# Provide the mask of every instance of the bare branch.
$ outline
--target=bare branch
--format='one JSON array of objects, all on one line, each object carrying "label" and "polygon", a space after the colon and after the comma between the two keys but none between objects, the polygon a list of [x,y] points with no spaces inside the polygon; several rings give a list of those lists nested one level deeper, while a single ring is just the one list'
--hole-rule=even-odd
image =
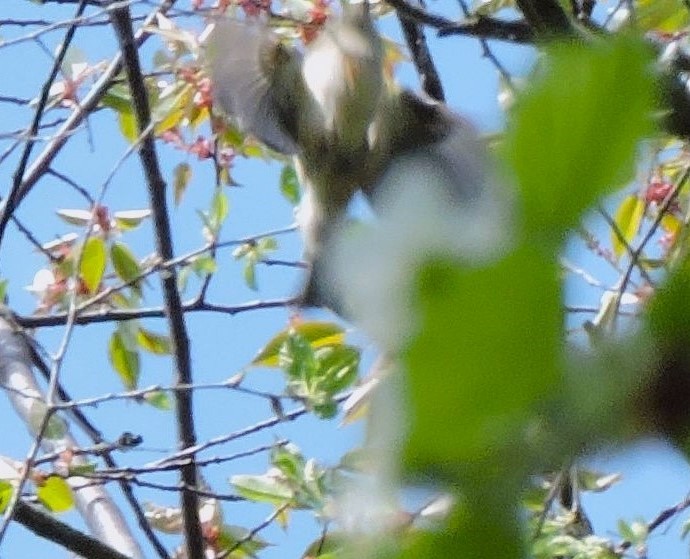
[{"label": "bare branch", "polygon": [[[156,234],[157,252],[165,261],[173,258],[172,234],[167,210],[166,187],[159,165],[153,136],[149,134],[143,139],[139,152],[147,183]],[[114,9],[111,16],[121,47],[139,132],[144,133],[151,123],[151,118],[148,97],[140,65],[128,7]],[[165,305],[165,313],[168,320],[174,355],[176,384],[189,384],[193,383],[189,345],[183,307],[177,287],[177,276],[174,268],[163,271],[160,275]],[[199,519],[197,494],[184,488],[198,488],[196,465],[192,463],[181,467],[180,472],[183,489],[181,493],[181,505],[187,557],[192,558],[202,557],[204,553],[204,540]],[[183,450],[193,448],[196,443],[191,391],[177,392],[177,403],[176,410],[179,442]]]}]

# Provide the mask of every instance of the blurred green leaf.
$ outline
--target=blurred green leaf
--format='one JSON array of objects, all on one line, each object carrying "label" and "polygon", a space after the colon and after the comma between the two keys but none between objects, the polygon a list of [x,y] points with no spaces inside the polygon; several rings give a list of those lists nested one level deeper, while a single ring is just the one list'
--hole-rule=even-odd
[{"label": "blurred green leaf", "polygon": [[271,475],[266,474],[264,475],[236,475],[231,477],[230,482],[233,485],[240,495],[252,501],[270,503],[276,505],[281,505],[293,499],[294,493],[288,482]]},{"label": "blurred green leaf", "polygon": [[[67,426],[64,420],[58,415],[54,413],[49,418],[46,426],[43,432],[43,437],[50,440],[56,440],[64,438],[67,432]],[[48,409],[44,401],[38,400],[34,400],[31,404],[29,415],[29,426],[34,434],[38,434],[42,425]]]},{"label": "blurred green leaf", "polygon": [[[428,265],[419,276],[420,334],[405,353],[407,376],[410,426],[406,457],[412,470],[468,464],[490,459],[488,448],[500,455],[501,450],[515,444],[515,430],[534,413],[534,407],[553,390],[559,380],[562,327],[560,292],[555,265],[538,247],[524,246],[500,261],[479,269],[469,269],[442,262]],[[518,474],[517,463],[511,467]]]},{"label": "blurred green leaf", "polygon": [[151,353],[159,355],[164,355],[171,354],[172,350],[170,337],[166,335],[162,335],[143,328],[139,328],[137,334],[137,341],[139,346],[143,349]]},{"label": "blurred green leaf", "polygon": [[85,242],[80,263],[80,276],[88,290],[92,294],[98,290],[106,267],[106,257],[107,259],[105,244],[102,238],[98,237],[91,237]]},{"label": "blurred green leaf", "polygon": [[327,345],[334,345],[343,344],[345,337],[345,333],[342,327],[336,323],[317,321],[311,321],[307,322],[301,322],[291,326],[279,333],[266,344],[252,361],[252,365],[272,367],[277,367],[279,364],[279,353],[286,339],[290,336],[292,332],[298,334],[307,340],[313,348],[317,348]]},{"label": "blurred green leaf", "polygon": [[166,411],[172,409],[172,404],[169,396],[166,392],[162,391],[153,391],[155,392],[150,392],[144,395],[144,400],[149,404],[158,409]]},{"label": "blurred green leaf", "polygon": [[246,285],[252,290],[257,291],[256,274],[256,262],[249,258],[245,265],[243,270],[243,274]]},{"label": "blurred green leaf", "polygon": [[135,142],[138,136],[138,131],[137,120],[130,105],[129,109],[118,112],[118,122],[120,130],[124,138],[131,143]]},{"label": "blurred green leaf", "polygon": [[111,335],[108,354],[111,364],[120,377],[126,390],[131,390],[137,387],[140,369],[139,360],[139,355],[137,352],[130,350],[123,339],[120,331],[118,330]]},{"label": "blurred green leaf", "polygon": [[48,477],[43,483],[38,486],[36,492],[38,500],[51,512],[64,512],[74,507],[74,500],[72,492],[69,486],[65,480],[57,476],[53,475]]},{"label": "blurred green leaf", "polygon": [[217,541],[218,551],[221,553],[226,550],[233,550],[227,557],[233,559],[237,559],[247,557],[256,557],[256,552],[271,545],[254,533],[253,536],[248,529],[239,526],[229,525],[223,525]]},{"label": "blurred green leaf", "polygon": [[[518,99],[506,134],[504,149],[521,190],[524,213],[529,230],[540,235],[545,232],[558,242],[562,239],[562,230],[575,225],[584,211],[603,195],[607,194],[633,176],[636,148],[641,139],[651,132],[651,117],[654,107],[654,83],[652,77],[652,51],[643,41],[625,35],[585,44],[561,43],[550,46],[543,66],[523,96]],[[621,84],[625,84],[625,102],[621,102]]]},{"label": "blurred green leaf", "polygon": [[112,264],[117,276],[125,282],[128,283],[141,275],[141,268],[138,261],[127,245],[118,241],[111,243],[110,253]]},{"label": "blurred green leaf", "polygon": [[86,474],[93,474],[96,470],[98,466],[94,463],[89,463],[85,464],[70,464],[68,467],[68,471],[69,475],[74,476],[80,476]]},{"label": "blurred green leaf", "polygon": [[13,485],[9,482],[5,480],[0,480],[0,514],[4,513],[11,499],[14,492]]},{"label": "blurred green leaf", "polygon": [[669,34],[680,31],[688,25],[690,19],[690,15],[687,4],[682,0],[636,0],[635,5],[634,23],[636,28],[644,32],[655,31]]},{"label": "blurred green leaf", "polygon": [[133,229],[140,225],[143,220],[151,216],[151,209],[137,209],[135,210],[126,210],[115,212],[113,216],[117,226],[120,230],[124,231]]},{"label": "blurred green leaf", "polygon": [[[645,208],[645,202],[638,196],[634,195],[630,195],[625,197],[615,213],[614,222],[628,247],[637,234],[641,225],[644,216]],[[615,255],[618,259],[625,252],[626,246],[621,240],[616,231],[611,230],[611,240]]]},{"label": "blurred green leaf", "polygon": [[278,468],[289,480],[296,481],[301,480],[305,464],[305,460],[297,447],[291,444],[274,446],[271,452],[271,464]]},{"label": "blurred green leaf", "polygon": [[300,200],[300,191],[299,182],[295,170],[293,166],[285,165],[282,170],[280,177],[280,190],[283,196],[293,205],[297,205]]},{"label": "blurred green leaf", "polygon": [[175,166],[173,173],[174,178],[173,182],[174,202],[176,206],[180,203],[190,181],[192,176],[192,167],[187,162],[182,162]]}]

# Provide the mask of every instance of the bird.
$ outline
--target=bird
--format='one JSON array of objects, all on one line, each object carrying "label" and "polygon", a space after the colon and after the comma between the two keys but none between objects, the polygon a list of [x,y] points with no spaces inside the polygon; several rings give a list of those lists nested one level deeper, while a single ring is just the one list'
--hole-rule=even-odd
[{"label": "bird", "polygon": [[376,116],[383,91],[382,57],[383,49],[381,40],[373,25],[366,2],[343,5],[343,14],[326,25],[317,38],[302,51],[285,43],[263,21],[218,20],[209,39],[208,52],[210,72],[213,79],[215,101],[237,124],[242,131],[253,135],[275,151],[295,157],[295,168],[304,192],[296,217],[304,242],[304,258],[309,266],[308,276],[297,299],[300,306],[326,306],[330,303],[327,291],[321,288],[322,260],[325,248],[342,226],[347,207],[361,183],[369,154],[369,129]]},{"label": "bird", "polygon": [[209,40],[208,55],[216,102],[245,133],[250,133],[277,152],[294,157],[296,170],[304,192],[296,217],[304,242],[304,258],[310,268],[297,302],[301,306],[325,306],[342,316],[347,315],[342,293],[344,281],[333,273],[328,258],[344,226],[347,209],[354,195],[361,190],[377,215],[389,215],[402,199],[414,209],[414,200],[406,195],[418,188],[430,190],[451,210],[449,219],[454,222],[453,234],[464,248],[476,246],[476,254],[485,249],[483,223],[496,223],[481,214],[492,213],[502,219],[503,211],[499,193],[489,167],[486,147],[473,126],[441,102],[399,86],[383,71],[383,43],[374,26],[367,1],[343,5],[343,14],[326,25],[317,38],[302,51],[285,43],[264,22],[219,19]]}]

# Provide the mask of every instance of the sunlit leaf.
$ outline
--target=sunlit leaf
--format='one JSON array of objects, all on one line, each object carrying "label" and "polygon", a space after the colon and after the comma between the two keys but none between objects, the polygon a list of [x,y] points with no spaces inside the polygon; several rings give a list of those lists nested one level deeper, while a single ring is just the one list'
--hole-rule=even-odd
[{"label": "sunlit leaf", "polygon": [[158,409],[166,411],[172,409],[172,404],[169,396],[166,392],[162,391],[153,391],[155,392],[150,392],[144,395],[144,400],[149,404]]},{"label": "sunlit leaf", "polygon": [[285,165],[282,170],[280,177],[280,190],[282,194],[291,204],[295,205],[299,203],[300,199],[300,191],[299,182],[294,167]]},{"label": "sunlit leaf", "polygon": [[13,485],[9,482],[4,480],[0,480],[0,514],[5,512],[6,508],[10,501],[14,492]]},{"label": "sunlit leaf", "polygon": [[114,218],[117,225],[121,230],[130,230],[140,225],[143,220],[151,216],[151,209],[138,209],[136,210],[128,210],[118,211],[114,213]]},{"label": "sunlit leaf", "polygon": [[170,336],[158,334],[144,328],[139,328],[137,335],[137,342],[142,349],[154,354],[161,355],[170,354],[172,350]]},{"label": "sunlit leaf", "polygon": [[276,505],[280,505],[292,499],[295,494],[289,484],[285,481],[269,474],[263,475],[236,475],[231,477],[230,482],[235,488],[240,495],[252,501],[270,503]]},{"label": "sunlit leaf", "polygon": [[621,240],[617,232],[613,230],[611,232],[611,240],[615,256],[619,257],[626,251],[626,245],[630,247],[632,241],[638,232],[644,216],[645,207],[645,203],[639,196],[633,195],[628,195],[623,201],[618,208],[615,215],[614,220],[619,233],[623,236],[626,244]]},{"label": "sunlit leaf", "polygon": [[84,227],[91,221],[93,213],[91,210],[75,209],[59,209],[55,211],[59,217],[69,224]]},{"label": "sunlit leaf", "polygon": [[99,237],[90,237],[84,244],[80,266],[80,276],[90,293],[95,293],[99,288],[106,266],[106,249],[104,240]]},{"label": "sunlit leaf", "polygon": [[129,350],[124,341],[120,331],[118,330],[111,335],[108,354],[111,364],[120,377],[125,388],[129,390],[136,388],[139,376],[139,353]]},{"label": "sunlit leaf", "polygon": [[74,507],[74,498],[71,489],[65,480],[57,476],[49,476],[37,488],[36,492],[38,500],[51,512],[64,512]]},{"label": "sunlit leaf", "polygon": [[132,143],[138,138],[138,129],[137,120],[131,107],[127,110],[125,110],[118,113],[118,123],[120,131],[125,139],[131,143]]},{"label": "sunlit leaf", "polygon": [[182,162],[175,166],[173,173],[174,177],[173,182],[174,202],[178,206],[192,177],[192,168],[188,163]]},{"label": "sunlit leaf", "polygon": [[274,367],[278,366],[278,358],[281,348],[291,332],[298,334],[307,340],[314,349],[326,345],[334,345],[343,344],[345,337],[345,333],[342,327],[335,323],[316,321],[297,323],[282,331],[269,341],[264,348],[262,348],[252,362],[253,365],[258,365],[270,367]]},{"label": "sunlit leaf", "polygon": [[126,245],[120,242],[113,242],[110,248],[112,265],[118,277],[126,283],[130,282],[141,275],[141,268],[138,261],[134,255]]},{"label": "sunlit leaf", "polygon": [[349,537],[347,534],[339,532],[329,532],[311,543],[302,555],[302,559],[337,559],[343,556],[342,554],[345,550]]},{"label": "sunlit leaf", "polygon": [[678,31],[687,26],[690,19],[687,5],[681,0],[636,0],[635,5],[635,16],[634,18],[635,26],[643,31],[653,31],[671,33]]},{"label": "sunlit leaf", "polygon": [[256,552],[271,545],[255,534],[252,535],[248,529],[239,526],[229,525],[223,525],[217,541],[218,551],[233,550],[228,556],[232,559],[238,559],[241,557],[256,557]]},{"label": "sunlit leaf", "polygon": [[218,188],[216,191],[212,200],[209,218],[214,232],[218,232],[229,211],[229,205],[227,196],[224,190]]},{"label": "sunlit leaf", "polygon": [[256,272],[256,265],[254,261],[248,260],[244,267],[243,274],[246,285],[252,290],[257,291]]}]

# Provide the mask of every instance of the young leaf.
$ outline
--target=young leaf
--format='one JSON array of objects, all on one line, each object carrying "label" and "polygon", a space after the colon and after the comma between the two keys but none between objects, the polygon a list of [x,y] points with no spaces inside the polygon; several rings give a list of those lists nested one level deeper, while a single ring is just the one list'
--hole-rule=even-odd
[{"label": "young leaf", "polygon": [[119,211],[114,213],[114,218],[117,225],[121,230],[130,230],[136,228],[145,219],[151,216],[151,210],[147,209],[139,209],[137,210],[127,210]]},{"label": "young leaf", "polygon": [[144,395],[144,400],[149,404],[158,409],[165,411],[172,409],[172,405],[169,397],[167,393],[163,391],[154,391],[156,392],[151,392]]},{"label": "young leaf", "polygon": [[126,245],[120,242],[113,242],[110,249],[110,253],[112,264],[117,276],[125,282],[129,282],[141,275],[141,268],[135,256]]},{"label": "young leaf", "polygon": [[294,493],[291,487],[286,481],[271,475],[266,474],[264,475],[234,475],[229,481],[233,485],[240,495],[252,501],[270,503],[276,505],[281,505],[290,500],[294,497]]},{"label": "young leaf", "polygon": [[173,182],[174,202],[177,207],[180,203],[190,181],[192,176],[192,168],[187,162],[182,162],[175,166],[173,173],[174,177]]},{"label": "young leaf", "polygon": [[0,479],[0,514],[5,512],[6,508],[10,501],[14,492],[13,485],[9,482],[5,480]]},{"label": "young leaf", "polygon": [[111,364],[122,380],[124,386],[128,391],[137,387],[139,375],[139,353],[129,350],[123,339],[120,331],[115,331],[111,336],[109,344],[109,351],[108,353]]},{"label": "young leaf", "polygon": [[66,481],[60,477],[54,475],[48,477],[43,483],[38,486],[36,492],[38,500],[51,512],[64,512],[74,507],[74,500],[72,492]]},{"label": "young leaf", "polygon": [[299,184],[294,167],[286,165],[282,169],[280,177],[280,190],[283,196],[293,205],[299,204],[300,198],[300,193]]},{"label": "young leaf", "polygon": [[277,367],[279,353],[285,341],[292,332],[298,334],[307,340],[313,348],[317,348],[327,345],[338,345],[344,342],[345,334],[343,328],[336,323],[317,321],[310,321],[297,324],[282,331],[269,341],[259,352],[256,357],[252,360],[251,364],[257,366]]},{"label": "young leaf", "polygon": [[611,240],[615,255],[618,259],[625,252],[626,246],[620,238],[618,233],[622,235],[625,242],[629,246],[638,232],[644,216],[645,207],[645,203],[639,196],[633,195],[628,195],[617,209],[614,219],[618,232],[611,230]]},{"label": "young leaf", "polygon": [[171,342],[169,336],[157,334],[144,328],[139,328],[137,334],[137,344],[143,349],[151,353],[159,355],[171,354]]},{"label": "young leaf", "polygon": [[106,266],[106,251],[105,244],[102,238],[98,237],[90,237],[85,243],[80,264],[80,276],[90,293],[94,293],[97,291],[102,279]]}]

